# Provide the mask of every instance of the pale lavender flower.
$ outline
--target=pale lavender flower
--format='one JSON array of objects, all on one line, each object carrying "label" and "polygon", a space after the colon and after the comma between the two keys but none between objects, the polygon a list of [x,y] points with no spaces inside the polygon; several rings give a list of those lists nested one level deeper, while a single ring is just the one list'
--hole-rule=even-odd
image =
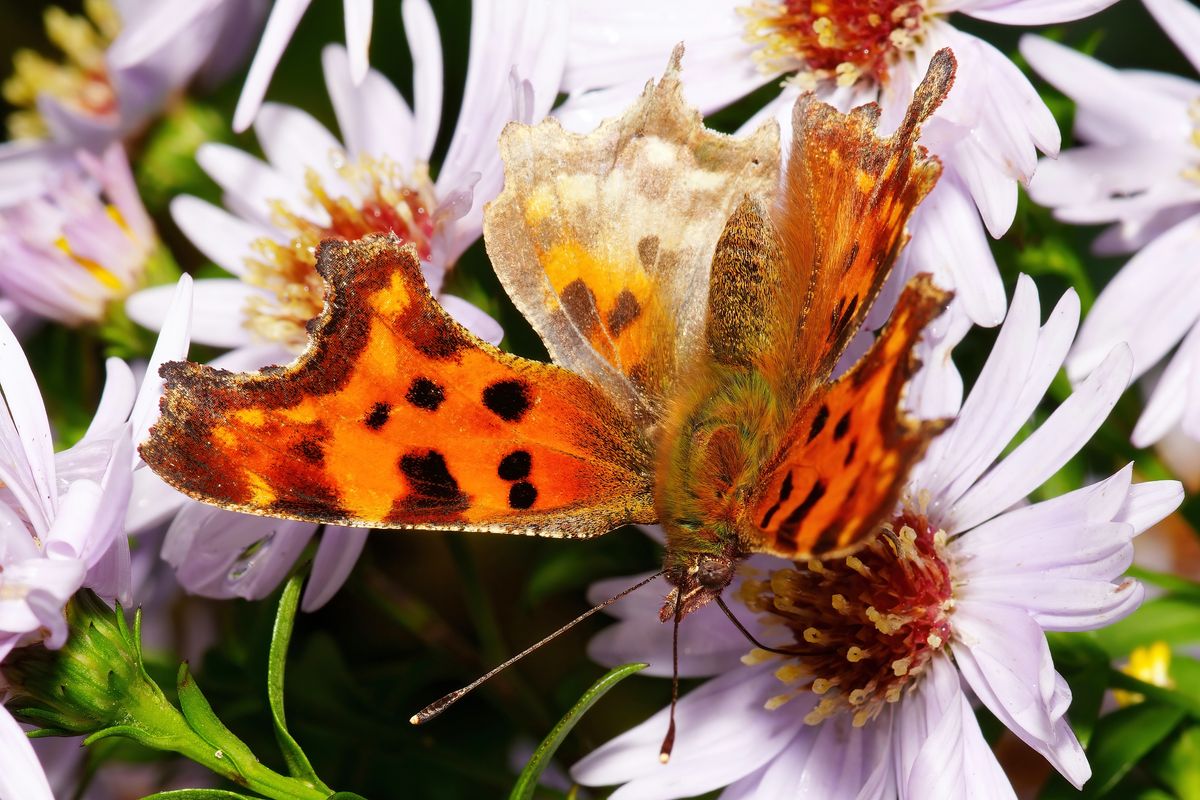
[{"label": "pale lavender flower", "polygon": [[[1082,144],[1043,164],[1029,191],[1036,201],[1054,208],[1057,219],[1080,224],[1114,223],[1095,241],[1095,249],[1102,254],[1136,253],[1101,293],[1086,319],[1066,366],[1073,381],[1085,376],[1115,342],[1126,341],[1134,352],[1136,378],[1174,351],[1157,381],[1131,437],[1136,446],[1147,446],[1160,440],[1179,424],[1192,440],[1200,439],[1200,396],[1196,376],[1200,366],[1200,281],[1194,277],[1200,266],[1200,149],[1197,129],[1200,112],[1200,82],[1179,76],[1136,70],[1117,70],[1064,46],[1029,35],[1021,43],[1022,53],[1042,76],[1076,102],[1075,133]],[[1200,70],[1200,10],[1184,0],[1145,0],[1147,7],[1196,68]]]},{"label": "pale lavender flower", "polygon": [[43,181],[44,193],[0,210],[0,291],[7,302],[34,314],[71,326],[103,320],[109,303],[122,299],[140,284],[148,261],[154,255],[158,242],[154,227],[140,200],[122,146],[114,143],[99,157],[80,150],[74,163],[62,166]]},{"label": "pale lavender flower", "polygon": [[[305,323],[320,312],[325,287],[313,268],[315,246],[326,236],[353,239],[370,232],[391,231],[417,246],[429,286],[449,313],[481,337],[496,344],[504,334],[496,322],[466,301],[440,292],[444,272],[482,233],[482,206],[500,191],[503,174],[496,143],[501,127],[514,118],[536,123],[554,101],[563,63],[564,11],[551,1],[524,3],[518,15],[503,0],[477,0],[473,6],[470,56],[462,109],[436,182],[429,177],[428,162],[438,135],[442,109],[442,57],[436,23],[427,0],[405,0],[402,11],[414,65],[414,107],[380,74],[372,70],[356,86],[347,52],[331,45],[323,53],[326,83],[344,141],[340,141],[303,110],[267,103],[254,123],[267,162],[225,145],[205,145],[198,154],[199,162],[225,191],[226,210],[189,196],[172,202],[173,217],[198,248],[235,278],[198,280],[194,341],[233,349],[213,365],[242,372],[291,360],[307,341]],[[187,590],[207,596],[260,598],[273,591],[318,531],[315,524],[248,516],[186,500],[170,525],[162,552]],[[366,529],[326,525],[321,536],[302,606],[311,611],[330,599],[350,573],[366,541]],[[131,296],[126,307],[131,318],[153,329],[163,324],[164,289],[150,288]]]},{"label": "pale lavender flower", "polygon": [[[0,321],[0,485],[0,661],[14,648],[39,641],[52,648],[61,647],[68,636],[63,608],[74,592],[86,587],[109,599],[131,602],[130,556],[125,521],[138,460],[133,448],[146,434],[156,411],[161,382],[145,380],[139,390],[130,368],[117,358],[108,360],[106,385],[93,421],[79,442],[56,455],[49,422],[36,381],[18,341],[6,324]],[[0,707],[0,800],[51,797],[44,775],[19,725]],[[178,323],[169,327],[157,343],[152,365],[186,353],[187,306],[190,301],[190,278],[183,277],[174,302]]]},{"label": "pale lavender flower", "polygon": [[85,5],[89,17],[73,17],[53,7],[47,13],[48,34],[63,52],[64,62],[60,64],[27,50],[17,54],[15,74],[4,84],[5,97],[20,109],[8,122],[15,141],[0,145],[0,205],[6,205],[39,190],[39,183],[30,177],[71,157],[77,148],[100,152],[110,144],[136,134],[198,76],[216,77],[234,67],[250,43],[265,10],[264,0],[203,0],[181,4],[136,0],[93,0]]},{"label": "pale lavender flower", "polygon": [[910,222],[913,238],[871,323],[880,322],[906,278],[918,270],[934,272],[939,286],[956,290],[966,314],[977,324],[993,326],[1003,318],[1006,303],[1003,286],[983,228],[997,238],[1009,228],[1015,215],[1018,182],[1028,182],[1037,164],[1037,151],[1056,153],[1061,139],[1051,114],[1020,70],[991,44],[955,28],[947,19],[956,12],[986,21],[1014,25],[1038,25],[1077,19],[1110,5],[1115,0],[900,0],[848,7],[832,2],[819,14],[812,4],[763,0],[622,0],[602,4],[573,1],[564,89],[571,96],[558,113],[571,128],[587,129],[639,92],[646,79],[658,73],[676,41],[687,45],[683,76],[688,98],[706,114],[734,102],[768,82],[785,79],[783,92],[764,106],[742,129],[751,130],[769,116],[778,119],[788,142],[792,108],[799,93],[810,90],[842,111],[869,101],[880,102],[884,132],[898,124],[934,52],[950,46],[960,65],[953,93],[924,128],[922,141],[945,162],[944,177]]},{"label": "pale lavender flower", "polygon": [[[1068,291],[1042,327],[1034,282],[1023,275],[992,353],[965,402],[958,379],[928,381],[910,399],[916,411],[942,413],[952,404],[956,419],[911,473],[905,496],[877,539],[850,558],[795,563],[766,556],[750,558],[727,593],[734,611],[767,646],[808,652],[792,657],[752,649],[716,607],[705,607],[685,620],[680,631],[680,675],[713,678],[680,700],[677,738],[670,764],[660,765],[657,754],[667,723],[665,710],[597,750],[573,768],[574,778],[588,785],[621,785],[613,799],[690,797],[727,786],[721,797],[923,798],[942,797],[1012,798],[1016,797],[976,723],[968,690],[1016,735],[1044,756],[1076,787],[1088,779],[1091,769],[1065,717],[1072,695],[1051,661],[1044,631],[1086,631],[1111,623],[1136,609],[1144,593],[1140,584],[1120,577],[1132,559],[1132,538],[1179,506],[1183,493],[1177,481],[1131,484],[1131,465],[1099,483],[1032,505],[1023,499],[1067,462],[1098,428],[1126,386],[1132,365],[1128,348],[1118,347],[1035,432],[1003,458],[999,458],[1035,409],[1066,355],[1078,323],[1079,303]],[[670,633],[658,622],[656,594],[644,590],[612,606],[620,622],[594,638],[589,651],[602,664],[649,660],[651,674],[670,675]],[[929,369],[954,369],[937,357],[965,328],[954,323],[922,348]],[[597,598],[630,580],[618,579],[594,587]]]}]

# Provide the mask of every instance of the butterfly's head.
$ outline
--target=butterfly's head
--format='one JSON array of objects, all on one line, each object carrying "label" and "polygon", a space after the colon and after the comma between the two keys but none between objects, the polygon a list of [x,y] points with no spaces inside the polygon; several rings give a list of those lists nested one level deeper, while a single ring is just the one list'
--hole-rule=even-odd
[{"label": "butterfly's head", "polygon": [[677,611],[681,618],[707,604],[720,595],[733,579],[735,568],[741,557],[731,549],[721,552],[686,553],[671,559],[665,570],[665,577],[673,588],[668,594],[660,611],[660,617],[664,622],[674,617]]}]

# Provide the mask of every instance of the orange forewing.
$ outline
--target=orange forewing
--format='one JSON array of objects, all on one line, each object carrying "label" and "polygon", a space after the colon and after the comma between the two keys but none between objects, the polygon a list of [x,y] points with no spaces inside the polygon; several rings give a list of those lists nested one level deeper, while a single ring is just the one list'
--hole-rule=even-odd
[{"label": "orange forewing", "polygon": [[163,414],[141,452],[148,465],[175,487],[198,499],[241,511],[347,525],[481,530],[569,537],[595,536],[625,522],[654,520],[649,456],[628,415],[589,381],[564,369],[508,355],[475,337],[443,312],[427,290],[415,250],[391,236],[375,236],[352,243],[324,242],[317,266],[329,285],[325,310],[315,322],[309,349],[290,367],[269,367],[256,374],[235,374],[183,361],[167,365]]},{"label": "orange forewing", "polygon": [[943,311],[950,295],[934,287],[926,273],[915,277],[903,291],[886,327],[865,356],[852,369],[804,404],[784,440],[788,443],[765,473],[758,492],[749,505],[754,550],[789,558],[842,555],[878,530],[879,519],[892,510],[911,466],[921,457],[929,441],[946,426],[944,421],[918,421],[909,417],[901,406],[902,390],[919,365],[911,352],[925,326]]},{"label": "orange forewing", "polygon": [[956,62],[949,50],[941,50],[934,57],[898,129],[886,138],[875,136],[880,108],[872,103],[842,114],[810,94],[800,98],[793,111],[794,138],[783,187],[773,215],[787,266],[784,277],[787,294],[804,299],[798,314],[780,321],[795,328],[780,332],[781,363],[806,365],[801,376],[812,382],[824,382],[858,329],[887,278],[905,239],[906,221],[940,176],[940,163],[916,144],[920,126],[945,99],[953,82]]}]

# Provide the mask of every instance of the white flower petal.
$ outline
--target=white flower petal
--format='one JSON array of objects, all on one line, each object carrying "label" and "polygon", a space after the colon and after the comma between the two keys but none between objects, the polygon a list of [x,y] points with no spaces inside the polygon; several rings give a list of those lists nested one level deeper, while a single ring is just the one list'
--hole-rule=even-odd
[{"label": "white flower petal", "polygon": [[348,51],[352,79],[357,83],[361,83],[366,75],[369,67],[369,47],[372,27],[374,2],[370,0],[343,0],[346,42]]},{"label": "white flower petal", "polygon": [[0,388],[3,392],[3,401],[0,405],[0,481],[14,493],[37,532],[42,535],[46,533],[53,518],[57,502],[56,475],[51,432],[38,385],[18,340],[6,324],[0,324]]},{"label": "white flower petal", "polygon": [[[1121,144],[1133,134],[1146,139],[1179,139],[1180,124],[1187,126],[1186,106],[1176,100],[1152,94],[1130,81],[1120,72],[1077,51],[1039,36],[1025,35],[1020,42],[1020,52],[1042,77],[1076,102],[1087,113],[1086,138],[1092,143]],[[1085,132],[1077,118],[1076,131]]]},{"label": "white flower petal", "polygon": [[44,772],[24,731],[4,708],[0,705],[0,800],[54,800]]},{"label": "white flower petal", "polygon": [[370,70],[360,84],[355,85],[351,78],[345,48],[332,44],[321,51],[327,89],[347,151],[356,158],[366,156],[374,158],[389,157],[404,170],[412,170],[415,158],[415,141],[413,113],[400,93],[388,79],[374,70]]},{"label": "white flower petal", "polygon": [[415,114],[415,138],[412,146],[415,156],[422,161],[428,161],[435,145],[441,118],[444,78],[440,37],[438,27],[428,0],[404,0],[401,7],[405,31],[413,61],[413,79]]},{"label": "white flower petal", "polygon": [[960,0],[951,4],[956,10],[973,17],[995,23],[1028,26],[1069,22],[1089,16],[1114,4],[1115,0]]},{"label": "white flower petal", "polygon": [[1183,485],[1179,481],[1169,480],[1160,480],[1136,484],[1132,486],[1119,512],[1114,516],[1114,520],[1126,523],[1132,526],[1135,536],[1164,519],[1172,513],[1182,504],[1184,497]]},{"label": "white flower petal", "polygon": [[[1149,369],[1179,341],[1200,316],[1200,260],[1193,257],[1200,244],[1200,217],[1187,220],[1161,236],[1130,260],[1101,293],[1084,323],[1068,362],[1068,374],[1075,380],[1087,374],[1117,342],[1126,342],[1133,351],[1136,377]],[[1154,324],[1146,324],[1146,320],[1153,318]]]},{"label": "white flower petal", "polygon": [[[196,158],[201,167],[224,191],[226,205],[239,215],[266,228],[271,228],[273,215],[272,202],[300,196],[303,184],[298,186],[264,162],[234,147],[219,143],[207,143],[197,149]],[[327,223],[329,217],[317,215],[313,220],[319,224]]]},{"label": "white flower petal", "polygon": [[1087,760],[1064,715],[1071,693],[1056,673],[1042,629],[1022,609],[960,601],[955,611],[956,640],[951,644],[956,664],[979,699],[1016,735],[1044,756],[1078,789],[1091,774]]},{"label": "white flower petal", "polygon": [[146,466],[133,472],[132,494],[125,522],[127,532],[132,536],[140,534],[165,523],[187,500],[185,496],[167,484]]},{"label": "white flower petal", "polygon": [[311,0],[276,0],[266,24],[261,40],[251,65],[234,113],[233,128],[238,133],[245,131],[255,119],[261,105],[271,78],[286,46]]},{"label": "white flower petal", "polygon": [[1155,18],[1162,28],[1188,59],[1194,68],[1200,71],[1200,14],[1194,6],[1184,0],[1142,0],[1145,6]]},{"label": "white flower petal", "polygon": [[1006,307],[1005,291],[979,215],[967,189],[952,167],[947,167],[935,188],[918,209],[910,225],[913,237],[908,247],[908,257],[914,271],[931,271],[939,285],[949,284],[956,291],[956,300],[973,322],[988,327],[998,325],[1004,318]]},{"label": "white flower petal", "polygon": [[255,255],[254,243],[263,238],[281,240],[275,229],[248,222],[196,197],[182,195],[172,199],[170,209],[173,220],[201,253],[228,272],[240,278],[247,274],[246,259]]},{"label": "white flower petal", "polygon": [[1060,366],[1078,323],[1079,301],[1073,290],[1066,292],[1039,330],[1040,305],[1035,284],[1024,274],[1019,279],[1008,315],[983,369],[950,430],[934,441],[919,468],[920,487],[934,494],[933,508],[938,513],[958,500],[1002,451],[1036,407]]},{"label": "white flower petal", "polygon": [[162,381],[159,371],[164,362],[182,360],[186,358],[190,343],[189,334],[192,318],[192,278],[185,274],[180,277],[160,328],[160,332],[150,358],[130,416],[132,442],[137,446],[145,439],[151,426],[158,415],[159,399],[162,393]]},{"label": "white flower petal", "polygon": [[1154,387],[1131,436],[1132,443],[1138,447],[1148,447],[1163,438],[1183,418],[1188,406],[1190,390],[1196,375],[1200,373],[1200,325],[1193,325],[1174,355],[1170,359]]},{"label": "white flower petal", "polygon": [[323,530],[302,601],[302,609],[307,612],[315,611],[327,603],[339,590],[355,566],[371,530],[330,525]]},{"label": "white flower petal", "polygon": [[1087,442],[1107,417],[1128,384],[1132,368],[1132,355],[1127,347],[1119,345],[1110,355],[1041,426],[954,503],[949,513],[948,531],[952,533],[968,529],[1007,508],[1051,477]]},{"label": "white flower petal", "polygon": [[[681,699],[677,709],[677,739],[670,763],[662,766],[657,755],[668,724],[666,709],[596,750],[573,767],[571,773],[574,780],[587,785],[625,784],[612,795],[613,800],[684,798],[722,787],[751,773],[776,756],[793,738],[802,724],[803,711],[789,706],[786,713],[765,712],[762,704],[781,687],[768,668],[741,668],[707,682]],[[800,697],[791,703],[800,706],[810,701]]]},{"label": "white flower petal", "polygon": [[99,404],[91,422],[80,442],[85,443],[103,435],[111,435],[112,431],[124,425],[127,421],[133,405],[137,389],[136,381],[128,365],[119,358],[108,358],[105,363],[106,369],[106,380]]},{"label": "white flower petal", "polygon": [[340,142],[320,123],[306,111],[276,103],[264,103],[254,123],[255,133],[270,164],[298,185],[304,185],[308,169],[316,170],[327,190],[341,193],[346,186],[336,166],[344,149]]},{"label": "white flower petal", "polygon": [[178,513],[168,530],[162,549],[162,557],[176,569],[177,580],[190,592],[208,597],[260,599],[271,593],[289,572],[315,530],[316,524],[246,515],[189,501]]},{"label": "white flower petal", "polygon": [[438,297],[438,301],[450,316],[478,337],[491,344],[498,345],[503,338],[504,332],[500,324],[480,308],[457,296],[443,294]]}]

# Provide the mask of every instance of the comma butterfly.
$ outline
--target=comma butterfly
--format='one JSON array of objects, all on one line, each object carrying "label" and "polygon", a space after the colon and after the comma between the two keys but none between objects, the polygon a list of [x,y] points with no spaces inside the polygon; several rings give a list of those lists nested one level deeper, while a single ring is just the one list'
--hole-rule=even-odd
[{"label": "comma butterfly", "polygon": [[171,485],[199,500],[246,512],[345,525],[475,531],[571,538],[595,537],[625,523],[661,523],[668,536],[663,574],[672,587],[661,616],[677,620],[720,595],[747,554],[761,552],[792,559],[848,553],[870,535],[894,505],[908,470],[944,423],[915,421],[900,406],[901,391],[917,366],[911,347],[950,298],[920,274],[902,292],[888,322],[865,356],[836,380],[832,374],[904,246],[906,220],[939,178],[940,164],[916,144],[920,127],[949,92],[956,65],[948,49],[937,53],[898,130],[883,139],[874,134],[880,110],[873,104],[842,114],[807,94],[795,104],[792,151],[781,177],[777,127],[772,122],[743,140],[710,131],[681,98],[678,48],[666,73],[624,115],[583,136],[565,132],[552,118],[534,126],[509,124],[499,142],[507,171],[503,192],[486,208],[485,239],[488,253],[509,295],[547,344],[552,365],[519,358],[481,341],[449,317],[427,291],[416,251],[388,235],[322,243],[317,267],[328,286],[323,313],[311,324],[309,348],[292,364],[239,375],[188,362],[166,364],[162,417],[141,449],[144,460]]}]

